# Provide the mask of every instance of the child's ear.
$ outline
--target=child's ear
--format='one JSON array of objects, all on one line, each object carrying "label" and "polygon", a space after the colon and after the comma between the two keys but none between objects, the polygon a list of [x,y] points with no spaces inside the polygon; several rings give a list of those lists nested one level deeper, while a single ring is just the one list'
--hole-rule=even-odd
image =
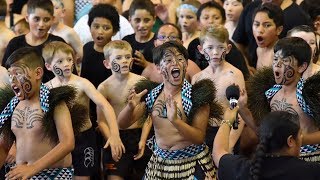
[{"label": "child's ear", "polygon": [[109,58],[105,59],[103,62],[104,66],[108,69],[111,69],[110,61]]},{"label": "child's ear", "polygon": [[277,27],[276,31],[277,29],[277,35],[279,36],[283,30],[283,26],[278,26],[280,27]]},{"label": "child's ear", "polygon": [[227,44],[226,53],[227,54],[231,51],[232,47],[232,44]]},{"label": "child's ear", "polygon": [[26,22],[29,23],[28,19],[28,15],[26,15],[25,18]]},{"label": "child's ear", "polygon": [[305,61],[303,64],[298,67],[298,72],[301,74],[307,69],[308,65]]},{"label": "child's ear", "polygon": [[160,66],[159,65],[155,65],[156,67],[156,71],[157,69],[158,74],[161,74]]},{"label": "child's ear", "polygon": [[204,48],[200,45],[197,45],[197,48],[201,54],[204,54],[203,49]]},{"label": "child's ear", "polygon": [[52,71],[52,68],[51,70],[50,64],[46,63],[45,62],[45,66],[47,70]]},{"label": "child's ear", "polygon": [[62,10],[62,13],[61,18],[65,17],[65,13],[66,11],[64,7]]},{"label": "child's ear", "polygon": [[39,67],[38,66],[35,70],[36,75],[36,79],[38,80],[42,79],[44,72],[43,68]]}]

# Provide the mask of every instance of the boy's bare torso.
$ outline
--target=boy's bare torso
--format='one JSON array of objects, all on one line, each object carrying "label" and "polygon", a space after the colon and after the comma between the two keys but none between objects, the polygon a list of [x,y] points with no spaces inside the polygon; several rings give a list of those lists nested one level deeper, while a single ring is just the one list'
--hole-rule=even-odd
[{"label": "boy's bare torso", "polygon": [[220,71],[213,72],[212,68],[209,65],[206,69],[199,73],[194,76],[193,83],[200,80],[205,79],[209,79],[213,81],[217,90],[216,95],[218,101],[223,107],[225,109],[229,107],[229,102],[226,97],[226,90],[230,85],[234,84],[239,85],[240,89],[244,89],[244,80],[243,76],[239,70],[228,63],[225,62],[225,64],[222,70]]},{"label": "boy's bare torso", "polygon": [[307,114],[303,112],[297,101],[296,94],[296,92],[294,91],[286,93],[285,93],[283,89],[282,89],[277,93],[275,94],[270,103],[271,110],[274,111],[280,110],[289,112],[294,114],[299,115],[300,125],[303,133],[311,133],[315,132],[320,130],[318,129],[314,123],[314,122]]},{"label": "boy's bare torso", "polygon": [[[65,84],[61,84],[58,80],[59,79],[55,78],[45,84],[50,88],[58,87],[62,85],[69,85],[75,87],[77,91],[76,99],[76,103],[80,104],[84,106],[89,110],[89,106],[90,100],[89,98],[83,90],[85,83],[83,83],[83,79],[82,78],[75,75],[72,75],[69,81]],[[89,111],[84,125],[80,131],[80,132],[84,132],[84,131],[89,129],[93,126],[92,125],[89,115]]]},{"label": "boy's bare torso", "polygon": [[[164,92],[162,92],[158,97],[155,102],[153,106],[151,116],[155,131],[156,141],[158,146],[163,149],[171,150],[175,150],[182,149],[192,144],[191,142],[187,140],[182,136],[177,128],[167,119],[166,114],[166,110],[164,110],[165,104],[166,102]],[[174,99],[177,103],[177,118],[186,121],[187,119],[183,109],[181,98],[181,91],[180,91],[174,96],[173,97]]]},{"label": "boy's bare torso", "polygon": [[[36,161],[44,156],[56,146],[56,143],[50,142],[48,138],[44,137],[44,133],[42,121],[44,114],[40,106],[39,100],[31,102],[32,101],[24,101],[20,102],[14,111],[12,116],[11,123],[11,128],[16,138],[16,146],[17,150],[16,161],[17,164],[32,164]],[[66,157],[52,165],[50,168],[61,167],[67,167],[71,165],[71,156],[69,153]]]},{"label": "boy's bare torso", "polygon": [[[101,84],[102,87],[100,91],[103,96],[106,97],[109,102],[114,109],[117,118],[119,114],[126,105],[127,103],[127,98],[129,94],[130,89],[133,88],[136,83],[141,80],[145,79],[144,77],[137,75],[133,73],[129,73],[127,77],[121,80],[118,80],[114,75],[110,76],[107,80],[102,83]],[[141,128],[142,124],[138,120],[128,128],[126,129],[130,129]]]}]

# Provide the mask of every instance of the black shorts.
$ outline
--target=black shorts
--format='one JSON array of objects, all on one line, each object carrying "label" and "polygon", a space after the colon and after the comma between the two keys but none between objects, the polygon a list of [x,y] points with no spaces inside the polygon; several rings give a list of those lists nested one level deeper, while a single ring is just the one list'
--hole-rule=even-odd
[{"label": "black shorts", "polygon": [[138,160],[134,160],[134,154],[135,156],[138,152],[138,143],[139,143],[142,130],[143,129],[140,128],[136,129],[120,130],[120,137],[125,147],[126,153],[122,155],[121,159],[117,162],[115,162],[112,158],[111,152],[111,148],[104,149],[103,156],[104,171],[106,175],[114,175],[119,176],[124,178],[128,178],[132,179],[132,175],[135,174],[134,175],[139,177],[138,179],[142,178],[146,167],[149,160],[151,156],[151,151],[147,148],[149,147],[145,146],[145,152],[143,156]]},{"label": "black shorts", "polygon": [[215,137],[219,128],[220,127],[216,127],[208,126],[206,132],[205,142],[208,147],[209,147],[209,151],[212,152],[214,140]]},{"label": "black shorts", "polygon": [[98,171],[99,166],[97,146],[96,141],[96,136],[95,131],[91,128],[81,133],[75,137],[75,148],[73,152],[72,153],[72,162],[74,170],[74,175],[77,176],[90,176],[97,173]]}]

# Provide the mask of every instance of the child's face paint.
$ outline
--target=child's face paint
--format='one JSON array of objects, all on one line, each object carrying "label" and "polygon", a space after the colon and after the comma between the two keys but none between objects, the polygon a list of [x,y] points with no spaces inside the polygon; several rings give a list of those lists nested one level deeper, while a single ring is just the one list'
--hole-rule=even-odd
[{"label": "child's face paint", "polygon": [[113,49],[111,55],[109,56],[111,69],[114,73],[127,74],[130,72],[130,69],[132,65],[132,55],[130,50],[124,49]]}]

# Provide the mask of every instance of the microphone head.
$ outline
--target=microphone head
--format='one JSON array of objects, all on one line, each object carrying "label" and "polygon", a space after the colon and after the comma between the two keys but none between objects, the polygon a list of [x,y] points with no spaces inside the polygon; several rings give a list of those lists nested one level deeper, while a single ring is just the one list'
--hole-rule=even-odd
[{"label": "microphone head", "polygon": [[238,100],[240,96],[240,91],[238,86],[234,84],[229,86],[228,86],[226,90],[226,96],[229,101],[231,97],[232,98],[233,98]]}]

